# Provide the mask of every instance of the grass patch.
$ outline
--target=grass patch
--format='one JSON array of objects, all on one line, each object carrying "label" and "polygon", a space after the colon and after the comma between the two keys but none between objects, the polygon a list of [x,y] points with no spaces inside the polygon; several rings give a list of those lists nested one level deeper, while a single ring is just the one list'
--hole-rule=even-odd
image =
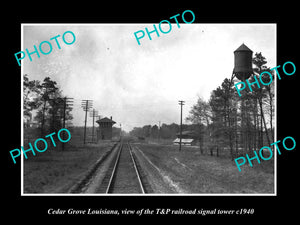
[{"label": "grass patch", "polygon": [[273,160],[263,161],[260,164],[253,162],[253,167],[247,166],[246,164],[241,167],[242,171],[239,172],[234,161],[226,157],[219,157],[206,155],[202,155],[198,149],[193,148],[183,147],[181,152],[178,151],[178,146],[163,146],[147,144],[139,145],[140,149],[145,153],[154,164],[168,173],[172,180],[191,193],[274,193],[274,171]]},{"label": "grass patch", "polygon": [[67,145],[64,151],[58,150],[58,148],[50,148],[46,151],[42,153],[37,153],[36,156],[28,155],[28,159],[24,159],[24,193],[66,193],[70,187],[71,187],[84,176],[87,171],[102,155],[112,147],[114,143],[110,142],[99,144],[92,144],[73,146],[75,145]]}]

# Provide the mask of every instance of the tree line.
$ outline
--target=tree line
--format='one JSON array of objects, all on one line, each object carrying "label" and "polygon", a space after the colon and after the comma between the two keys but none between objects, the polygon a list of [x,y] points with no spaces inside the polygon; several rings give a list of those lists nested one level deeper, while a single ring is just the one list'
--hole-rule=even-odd
[{"label": "tree line", "polygon": [[38,125],[40,131],[40,135],[43,136],[53,132],[56,132],[62,128],[64,123],[73,119],[72,114],[71,116],[72,107],[67,103],[66,96],[63,95],[57,83],[49,77],[45,77],[43,81],[35,80],[29,80],[28,76],[26,73],[23,78],[23,111],[24,119],[23,123],[25,128],[29,128],[32,124],[33,121],[36,121]]},{"label": "tree line", "polygon": [[[176,138],[180,131],[180,125],[179,125],[175,123],[167,124],[163,123],[160,127],[155,124],[156,125],[146,125],[142,127],[134,127],[129,133],[129,135],[134,136],[140,138],[162,139],[172,139],[172,140]],[[194,124],[183,124],[182,126],[184,131],[199,131],[201,126],[203,126],[204,125]]]},{"label": "tree line", "polygon": [[146,125],[142,127],[135,127],[128,133],[132,136],[135,136],[141,138],[150,138],[157,139],[159,138],[168,139],[176,137],[176,134],[179,130],[179,126],[176,124],[175,123],[168,125],[164,123],[163,123],[160,128],[156,125],[150,126],[152,125]]}]

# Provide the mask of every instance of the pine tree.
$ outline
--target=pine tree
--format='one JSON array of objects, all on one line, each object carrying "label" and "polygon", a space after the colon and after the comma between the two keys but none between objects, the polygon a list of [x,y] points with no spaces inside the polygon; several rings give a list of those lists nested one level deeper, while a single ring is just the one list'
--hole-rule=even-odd
[{"label": "pine tree", "polygon": [[32,112],[33,110],[38,108],[41,104],[39,100],[40,91],[39,86],[40,88],[40,83],[38,80],[34,80],[30,81],[27,74],[25,74],[23,78],[23,104],[24,126],[26,127],[27,125],[25,119],[26,116],[30,118],[31,121],[32,117]]},{"label": "pine tree", "polygon": [[221,86],[214,90],[212,92],[209,104],[210,104],[212,110],[213,132],[212,132],[218,146],[229,146],[230,154],[233,160],[234,154],[234,148],[236,136],[236,108],[237,106],[234,100],[234,92],[233,85],[232,81],[226,78],[222,83]]},{"label": "pine tree", "polygon": [[[272,105],[273,100],[271,92],[271,87],[266,86],[261,84],[259,89],[256,85],[253,91],[254,92],[254,96],[257,100],[259,105],[261,119],[263,123],[263,124],[269,147],[271,143],[269,133],[267,127],[264,109],[264,99],[266,99],[268,94]],[[254,75],[252,76],[256,76],[257,80],[259,80],[259,77],[262,72],[266,71],[270,72],[270,69],[265,66],[267,62],[264,56],[263,57],[261,53],[256,53],[254,58],[253,59],[253,63],[255,66],[254,71]],[[269,76],[266,74],[262,74],[264,75],[260,78],[265,82],[263,83],[268,83]],[[262,146],[263,144],[263,139],[262,139],[261,144]],[[263,132],[262,127],[261,130],[263,135]],[[263,138],[262,134],[260,138]],[[273,116],[271,112],[271,117]]]},{"label": "pine tree", "polygon": [[[189,113],[189,116],[185,119],[189,121],[190,121],[194,124],[198,125],[196,131],[198,133],[198,137],[200,145],[199,146],[201,153],[202,154],[203,154],[204,146],[204,134],[205,136],[204,128],[204,124],[207,128],[209,133],[210,132],[211,114],[211,108],[208,102],[207,102],[200,97],[198,97],[197,103],[193,106]],[[207,147],[212,151],[213,146],[211,145]],[[209,140],[210,144],[211,140]],[[210,134],[209,137],[211,137]]]}]

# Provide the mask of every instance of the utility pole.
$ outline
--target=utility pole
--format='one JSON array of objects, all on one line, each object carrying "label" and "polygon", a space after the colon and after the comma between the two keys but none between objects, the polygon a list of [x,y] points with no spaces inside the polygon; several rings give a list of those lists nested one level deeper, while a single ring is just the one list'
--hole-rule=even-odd
[{"label": "utility pole", "polygon": [[[73,103],[73,98],[65,97],[61,98],[61,97],[51,99],[51,98],[48,99],[49,105],[50,107],[51,105],[52,112],[52,123],[51,127],[53,132],[56,129],[55,124],[56,118],[59,117],[59,126],[63,128],[67,128],[65,127],[66,117],[66,110],[68,109],[72,109]],[[43,110],[43,122],[41,123],[44,123],[44,117],[45,109],[49,109],[48,107],[44,107]],[[63,109],[60,112],[60,115],[56,115],[59,109],[60,110]],[[62,150],[64,150],[64,143],[62,143]],[[63,140],[64,138],[65,132],[64,134],[63,132]],[[61,125],[61,121],[62,119],[62,123]]]},{"label": "utility pole", "polygon": [[[73,107],[73,100],[72,100],[73,98],[64,97],[63,100],[64,98],[63,105],[64,103],[63,108],[63,128],[65,128],[66,115],[66,111],[67,107],[70,108],[71,108],[72,105]],[[64,143],[62,143],[62,151],[64,151]],[[64,137],[64,132],[63,134],[63,139]]]},{"label": "utility pole", "polygon": [[95,117],[98,117],[98,110],[97,112],[94,108],[92,112],[90,112],[90,116],[93,117],[93,122],[92,137],[92,142],[94,142],[94,135],[95,137],[94,130],[94,125]]},{"label": "utility pole", "polygon": [[185,101],[179,101],[179,104],[181,107],[180,122],[180,140],[179,151],[181,151],[182,139],[182,106],[183,106]]},{"label": "utility pole", "polygon": [[81,106],[86,113],[85,114],[85,120],[84,135],[84,145],[86,142],[86,130],[87,116],[87,112],[88,112],[91,107],[92,109],[92,100],[82,100]]},{"label": "utility pole", "polygon": [[161,121],[159,121],[158,134],[158,143],[160,143],[160,131]]},{"label": "utility pole", "polygon": [[65,97],[63,99],[63,105],[64,103],[63,108],[63,128],[65,128],[66,114],[66,109],[68,109],[66,108],[71,109],[73,105],[73,98]]},{"label": "utility pole", "polygon": [[93,116],[93,122],[92,135],[92,142],[94,142],[94,123],[95,113],[95,109],[93,109],[93,113],[92,118]]},{"label": "utility pole", "polygon": [[120,142],[122,139],[122,124],[120,122]]}]

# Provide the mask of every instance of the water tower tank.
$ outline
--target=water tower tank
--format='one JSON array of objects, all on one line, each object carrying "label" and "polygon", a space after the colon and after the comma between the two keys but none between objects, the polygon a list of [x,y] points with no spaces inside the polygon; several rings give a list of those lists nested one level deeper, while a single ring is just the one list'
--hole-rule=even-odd
[{"label": "water tower tank", "polygon": [[242,81],[249,78],[253,72],[252,65],[252,50],[251,50],[244,44],[242,44],[239,48],[234,51],[234,68],[233,72],[239,80],[243,80]]}]

